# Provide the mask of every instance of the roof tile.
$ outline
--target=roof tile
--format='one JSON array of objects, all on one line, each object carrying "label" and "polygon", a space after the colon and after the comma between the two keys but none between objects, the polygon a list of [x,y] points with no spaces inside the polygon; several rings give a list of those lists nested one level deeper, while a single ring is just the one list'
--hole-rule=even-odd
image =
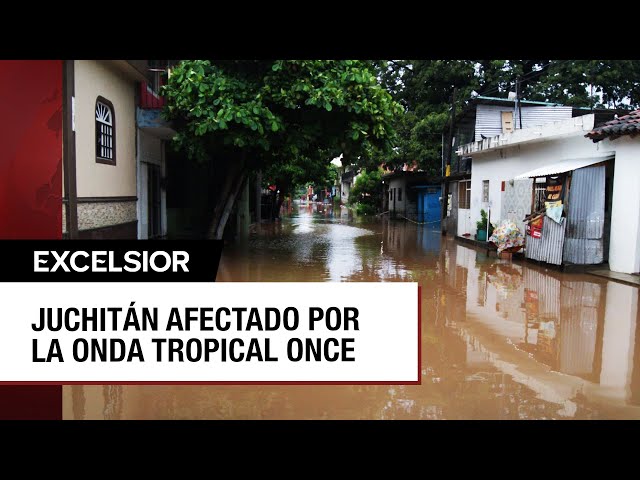
[{"label": "roof tile", "polygon": [[640,133],[640,110],[636,110],[628,114],[607,122],[599,127],[595,128],[585,135],[585,137],[590,138],[595,142],[602,140],[605,138]]}]

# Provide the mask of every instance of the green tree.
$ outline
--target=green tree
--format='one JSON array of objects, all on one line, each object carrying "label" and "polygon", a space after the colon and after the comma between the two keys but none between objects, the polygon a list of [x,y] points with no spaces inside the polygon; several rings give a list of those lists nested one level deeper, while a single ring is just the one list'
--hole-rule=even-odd
[{"label": "green tree", "polygon": [[633,109],[640,107],[640,61],[636,60],[559,60],[552,63],[540,78],[536,86],[533,97],[574,106],[589,107]]},{"label": "green tree", "polygon": [[190,60],[180,62],[174,69],[164,90],[167,101],[165,117],[172,122],[177,133],[173,143],[191,160],[210,163],[212,173],[209,183],[211,215],[207,236],[221,239],[228,218],[240,190],[251,170],[270,168],[278,164],[295,166],[299,161],[323,162],[342,153],[348,157],[356,158],[374,149],[390,151],[394,137],[394,119],[403,110],[380,84],[370,62],[348,60],[236,61]]},{"label": "green tree", "polygon": [[411,60],[375,61],[376,70],[382,84],[405,109],[405,114],[396,118],[395,128],[398,133],[396,146],[391,154],[378,155],[376,161],[394,169],[400,168],[405,164],[413,165],[434,175],[439,175],[442,167],[442,150],[445,142],[448,138],[451,115],[452,93],[456,89],[456,123],[468,107],[473,90],[480,95],[506,98],[508,93],[518,90],[522,99],[551,102],[584,107],[623,108],[638,108],[640,104],[640,60],[565,60],[529,59],[525,60]]},{"label": "green tree", "polygon": [[376,61],[379,77],[386,89],[393,93],[394,97],[405,109],[405,115],[396,119],[395,127],[399,137],[392,155],[379,156],[379,161],[392,169],[399,169],[405,164],[413,165],[434,175],[441,174],[443,136],[448,127],[453,89],[458,89],[457,100],[459,108],[477,85],[476,70],[476,62],[472,60],[402,60],[398,61]]},{"label": "green tree", "polygon": [[381,205],[383,190],[382,180],[383,170],[379,168],[374,170],[363,170],[357,178],[355,184],[352,189],[349,198],[349,202],[357,205],[359,212],[372,213],[379,211]]}]

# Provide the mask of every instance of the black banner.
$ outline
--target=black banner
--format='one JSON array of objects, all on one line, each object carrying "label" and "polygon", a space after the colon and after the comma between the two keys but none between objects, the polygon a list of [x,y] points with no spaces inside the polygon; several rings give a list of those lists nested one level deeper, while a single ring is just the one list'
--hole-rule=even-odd
[{"label": "black banner", "polygon": [[176,281],[209,282],[215,281],[221,255],[223,242],[218,240],[0,240],[0,256],[3,264],[0,270],[0,282],[46,282],[50,281],[75,282],[79,281],[100,282],[167,282]]},{"label": "black banner", "polygon": [[559,175],[554,177],[547,177],[546,183],[545,202],[550,202],[563,201],[564,197],[565,183],[566,185],[565,176],[563,175]]}]

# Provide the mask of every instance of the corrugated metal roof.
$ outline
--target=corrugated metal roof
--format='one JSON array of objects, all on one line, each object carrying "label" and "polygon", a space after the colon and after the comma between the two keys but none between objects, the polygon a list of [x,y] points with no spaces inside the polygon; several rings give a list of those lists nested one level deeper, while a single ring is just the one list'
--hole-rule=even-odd
[{"label": "corrugated metal roof", "polygon": [[610,153],[598,157],[594,157],[571,159],[560,162],[535,169],[516,176],[515,179],[542,177],[554,175],[571,171],[605,161],[612,159],[614,155]]},{"label": "corrugated metal roof", "polygon": [[[475,135],[475,141],[480,141],[484,138],[489,138],[503,134],[502,125],[502,112],[509,111],[513,112],[513,124],[514,130],[520,130],[519,111],[511,106],[489,105],[479,105],[476,112]],[[558,121],[568,120],[572,118],[572,107],[546,105],[544,106],[523,106],[522,111],[522,129],[538,127]]]},{"label": "corrugated metal roof", "polygon": [[[568,120],[572,118],[572,107],[562,106],[531,106],[522,108],[522,129],[537,127],[558,121]],[[519,112],[517,108],[515,112],[514,123],[519,130],[520,126],[519,118],[518,116]]]}]

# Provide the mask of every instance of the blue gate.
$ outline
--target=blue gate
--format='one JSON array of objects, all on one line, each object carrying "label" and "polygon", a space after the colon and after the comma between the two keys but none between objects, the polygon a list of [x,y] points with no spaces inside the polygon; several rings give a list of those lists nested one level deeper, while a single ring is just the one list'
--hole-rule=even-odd
[{"label": "blue gate", "polygon": [[417,206],[417,221],[423,223],[435,225],[439,223],[441,219],[441,205],[440,201],[441,193],[441,186],[426,186],[424,187],[417,187],[418,191]]}]

